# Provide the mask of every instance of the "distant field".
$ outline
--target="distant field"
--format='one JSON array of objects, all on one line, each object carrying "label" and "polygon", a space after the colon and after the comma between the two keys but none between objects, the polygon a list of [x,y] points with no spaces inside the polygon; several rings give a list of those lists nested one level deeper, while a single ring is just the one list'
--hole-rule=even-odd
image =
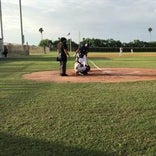
[{"label": "distant field", "polygon": [[[119,83],[70,83],[40,82],[22,79],[23,74],[39,71],[59,70],[59,64],[56,60],[56,52],[52,52],[47,54],[33,55],[21,58],[16,58],[0,59],[0,155],[9,156],[16,155],[45,156],[102,156],[106,155],[110,156],[137,155],[141,156],[145,155],[155,156],[156,152],[156,85],[156,80],[148,81],[129,82]],[[147,68],[156,69],[156,53],[124,53],[120,58],[117,53],[89,53],[88,58],[101,68]],[[73,69],[74,57],[70,57],[67,65],[68,69]]]},{"label": "distant field", "polygon": [[[154,53],[155,52],[151,53],[149,52],[147,53],[142,53],[138,52],[130,53],[126,52],[126,53],[123,52],[121,57],[131,57],[146,56],[156,56],[156,52]],[[111,53],[109,52],[105,53],[101,53],[95,52],[97,53],[89,53],[89,57],[107,57],[105,56],[110,57],[119,57],[119,53]]]}]

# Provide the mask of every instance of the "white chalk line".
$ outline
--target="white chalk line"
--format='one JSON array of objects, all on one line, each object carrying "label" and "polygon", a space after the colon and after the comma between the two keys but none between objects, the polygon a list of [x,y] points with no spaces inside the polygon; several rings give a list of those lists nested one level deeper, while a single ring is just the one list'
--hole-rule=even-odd
[{"label": "white chalk line", "polygon": [[98,70],[103,71],[100,67],[99,67],[91,60],[88,61],[91,62],[92,65],[98,69]]},{"label": "white chalk line", "polygon": [[[99,67],[91,60],[88,59],[91,64],[100,71],[101,71],[102,74],[109,74],[113,73],[113,71],[107,70],[108,71],[104,70],[106,71],[103,70]],[[135,71],[130,72],[126,73],[123,73],[129,75],[138,74],[142,72],[137,70]]]},{"label": "white chalk line", "polygon": [[113,72],[109,71],[104,71],[99,67],[91,60],[88,61],[91,62],[92,65],[99,70],[104,74],[109,74]]}]

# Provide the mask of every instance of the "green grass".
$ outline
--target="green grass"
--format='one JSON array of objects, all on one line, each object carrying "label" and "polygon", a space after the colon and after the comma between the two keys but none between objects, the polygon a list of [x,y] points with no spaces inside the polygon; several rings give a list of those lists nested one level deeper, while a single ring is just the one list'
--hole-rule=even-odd
[{"label": "green grass", "polygon": [[[0,155],[5,156],[55,156],[119,156],[128,155],[132,156],[137,155],[154,156],[156,153],[156,98],[156,81],[150,81],[119,83],[82,83],[78,84],[74,83],[59,83],[47,82],[43,83],[28,80],[24,80],[20,77],[25,73],[44,70],[58,70],[59,66],[55,59],[56,53],[51,53],[47,55],[34,55],[24,58],[0,60]],[[89,58],[100,67],[129,67],[152,68],[156,68],[156,57],[145,56],[131,57],[109,57],[105,56],[104,58]],[[73,68],[74,58],[70,58],[68,62],[68,68]]]}]

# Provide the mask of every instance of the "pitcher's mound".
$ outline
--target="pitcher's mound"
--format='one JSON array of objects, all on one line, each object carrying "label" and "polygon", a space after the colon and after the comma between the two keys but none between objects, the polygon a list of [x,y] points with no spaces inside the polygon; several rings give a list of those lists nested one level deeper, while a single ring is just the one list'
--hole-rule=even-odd
[{"label": "pitcher's mound", "polygon": [[67,69],[67,72],[68,76],[63,76],[63,77],[59,75],[59,71],[46,71],[36,72],[28,74],[23,75],[23,78],[26,79],[34,80],[38,81],[57,82],[71,82],[75,83],[92,82],[103,82],[107,83],[112,82],[118,82],[135,81],[154,80],[156,80],[156,69],[152,69],[134,68],[103,68],[99,70],[97,69],[91,69],[91,71],[87,73],[89,74],[84,76],[80,75],[75,75],[75,74],[73,69]]}]

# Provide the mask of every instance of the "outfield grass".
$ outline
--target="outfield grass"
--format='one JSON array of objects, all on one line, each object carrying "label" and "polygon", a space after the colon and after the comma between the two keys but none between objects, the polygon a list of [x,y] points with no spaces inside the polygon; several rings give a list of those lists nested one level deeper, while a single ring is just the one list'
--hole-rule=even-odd
[{"label": "outfield grass", "polygon": [[[51,53],[46,55],[34,55],[24,58],[0,60],[0,155],[5,156],[106,156],[116,156],[121,155],[140,156],[144,155],[151,156],[155,156],[156,154],[156,81],[150,81],[119,83],[78,83],[60,83],[47,82],[43,83],[29,80],[24,80],[21,78],[23,74],[36,71],[49,70],[58,70],[59,64],[55,61],[56,53]],[[106,54],[101,57],[88,58],[93,61],[101,68],[108,67],[125,67],[156,68],[156,56],[137,56],[111,57]],[[68,62],[68,68],[73,68],[74,58],[70,58]]]}]

